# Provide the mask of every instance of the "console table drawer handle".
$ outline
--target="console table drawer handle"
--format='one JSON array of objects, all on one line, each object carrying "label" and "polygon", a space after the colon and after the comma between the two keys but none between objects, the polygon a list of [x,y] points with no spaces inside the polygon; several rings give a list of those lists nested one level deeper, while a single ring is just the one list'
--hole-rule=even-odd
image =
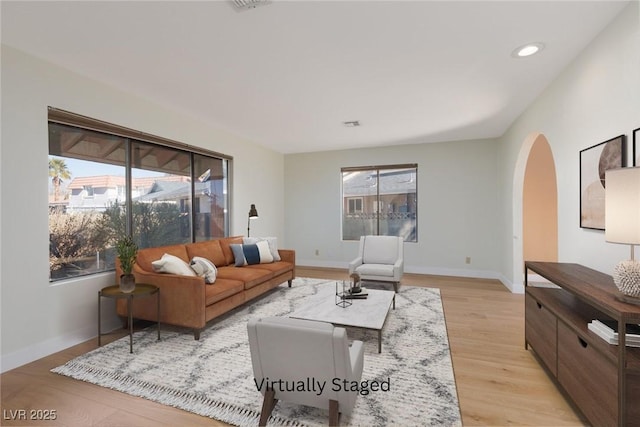
[{"label": "console table drawer handle", "polygon": [[584,348],[586,348],[588,344],[588,343],[581,338],[579,337],[577,337],[579,341],[581,346]]},{"label": "console table drawer handle", "polygon": [[538,309],[542,309],[542,305],[538,302],[536,302]]}]

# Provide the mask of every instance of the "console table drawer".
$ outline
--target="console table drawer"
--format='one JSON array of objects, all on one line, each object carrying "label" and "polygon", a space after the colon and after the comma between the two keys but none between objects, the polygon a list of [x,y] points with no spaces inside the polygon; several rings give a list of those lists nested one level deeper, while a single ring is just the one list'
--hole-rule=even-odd
[{"label": "console table drawer", "polygon": [[556,338],[557,330],[557,317],[534,298],[527,293],[525,297],[525,339],[553,375],[557,377],[557,342]]},{"label": "console table drawer", "polygon": [[557,376],[559,382],[593,425],[613,426],[618,424],[618,387],[616,366],[562,322],[558,322],[558,369]]}]

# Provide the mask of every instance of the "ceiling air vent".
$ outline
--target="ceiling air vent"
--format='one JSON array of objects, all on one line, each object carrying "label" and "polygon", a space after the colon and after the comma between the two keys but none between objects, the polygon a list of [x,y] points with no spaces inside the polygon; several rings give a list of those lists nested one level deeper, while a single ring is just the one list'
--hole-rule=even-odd
[{"label": "ceiling air vent", "polygon": [[248,10],[256,8],[256,7],[266,5],[271,3],[271,0],[230,0],[231,4],[232,4],[234,9],[239,12]]},{"label": "ceiling air vent", "polygon": [[357,120],[353,121],[347,121],[343,122],[343,125],[346,127],[356,127],[360,126],[360,122]]}]

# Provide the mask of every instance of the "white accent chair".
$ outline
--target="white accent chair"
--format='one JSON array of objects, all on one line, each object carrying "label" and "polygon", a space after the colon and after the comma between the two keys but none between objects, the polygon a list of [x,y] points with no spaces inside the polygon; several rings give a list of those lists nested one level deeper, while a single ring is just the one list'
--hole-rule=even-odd
[{"label": "white accent chair", "polygon": [[381,236],[367,235],[360,238],[359,252],[358,257],[349,264],[349,274],[357,273],[362,281],[387,282],[392,282],[396,293],[398,289],[403,273],[403,252],[404,240],[402,237],[390,236]]},{"label": "white accent chair", "polygon": [[[329,425],[339,425],[339,413],[350,414],[355,404],[357,391],[336,390],[333,382],[336,378],[341,382],[361,381],[364,359],[364,349],[362,341],[355,341],[349,346],[346,330],[328,323],[283,317],[270,317],[259,319],[251,319],[248,323],[248,333],[254,376],[257,385],[264,397],[259,425],[264,427],[278,400],[290,402],[329,410]],[[287,391],[279,387],[277,382],[292,384],[308,383],[308,379],[326,384],[321,394],[319,390]],[[268,380],[270,388],[265,387]]]}]

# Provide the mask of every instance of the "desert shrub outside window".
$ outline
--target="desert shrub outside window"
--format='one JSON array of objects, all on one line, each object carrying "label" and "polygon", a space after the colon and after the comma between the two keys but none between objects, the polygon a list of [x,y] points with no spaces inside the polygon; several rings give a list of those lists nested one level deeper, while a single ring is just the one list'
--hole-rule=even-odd
[{"label": "desert shrub outside window", "polygon": [[386,235],[403,237],[406,242],[417,242],[417,178],[418,168],[417,164],[356,167],[346,167],[341,169],[342,181],[342,240],[359,240],[362,235]]},{"label": "desert shrub outside window", "polygon": [[[175,147],[165,140],[159,144],[136,138],[138,132],[50,108],[49,117],[49,238],[50,281],[93,274],[113,270],[115,266],[115,242],[124,235],[131,234],[140,248],[191,242],[227,236],[229,228],[228,191],[228,175],[231,158],[202,150],[190,151],[189,147],[176,143]],[[144,139],[155,139],[151,135],[140,134]],[[75,125],[76,121],[88,126],[84,127]],[[105,132],[96,130],[100,126],[105,128]]]}]

